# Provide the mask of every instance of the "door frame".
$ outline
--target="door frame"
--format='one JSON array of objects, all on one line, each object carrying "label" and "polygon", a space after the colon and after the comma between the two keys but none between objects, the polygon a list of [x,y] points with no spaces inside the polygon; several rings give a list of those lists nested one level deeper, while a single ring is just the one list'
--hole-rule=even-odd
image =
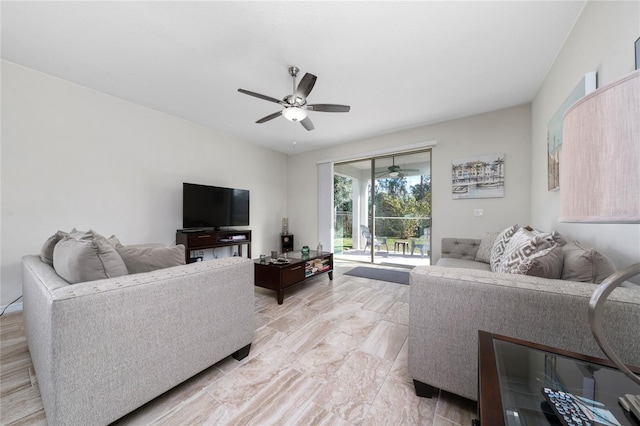
[{"label": "door frame", "polygon": [[[330,240],[330,250],[334,252],[334,231],[335,227],[334,218],[333,182],[334,178],[334,164],[339,163],[346,163],[362,161],[371,161],[371,172],[369,177],[371,184],[370,192],[367,196],[371,201],[371,209],[375,211],[375,185],[376,177],[375,168],[376,160],[397,156],[416,154],[422,152],[429,155],[431,183],[433,180],[433,148],[437,145],[437,141],[429,141],[422,143],[375,151],[325,160],[318,161],[319,175],[319,208],[318,212],[319,222],[318,234],[320,240]],[[371,211],[366,205],[366,220],[372,235],[376,235],[375,222],[375,213]],[[369,263],[376,264],[375,250],[371,250]],[[373,223],[368,224],[370,215]]]}]

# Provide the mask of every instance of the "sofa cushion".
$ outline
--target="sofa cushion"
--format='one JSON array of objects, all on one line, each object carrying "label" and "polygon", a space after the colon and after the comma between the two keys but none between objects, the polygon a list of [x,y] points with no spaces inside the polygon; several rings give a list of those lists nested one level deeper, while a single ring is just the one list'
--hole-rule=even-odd
[{"label": "sofa cushion", "polygon": [[60,240],[69,235],[67,232],[61,231],[57,231],[54,235],[50,236],[45,242],[41,248],[40,257],[42,261],[52,266],[53,266],[53,255],[54,249],[56,245]]},{"label": "sofa cushion", "polygon": [[528,275],[551,279],[561,279],[564,261],[564,257],[562,248],[559,244],[555,243],[550,247],[537,252],[523,260],[511,273]]},{"label": "sofa cushion", "polygon": [[507,244],[511,238],[520,227],[516,224],[505,229],[498,234],[495,241],[491,251],[490,261],[491,271],[497,271]]},{"label": "sofa cushion", "polygon": [[606,256],[598,252],[594,248],[589,248],[577,241],[568,244],[563,247],[564,257],[564,263],[562,275],[562,279],[573,281],[594,283],[598,284],[616,271],[615,264]]},{"label": "sofa cushion", "polygon": [[83,232],[74,230],[67,236],[63,238],[56,244],[53,254],[53,265],[56,273],[68,282],[72,284],[127,275],[128,272],[124,262],[113,246],[102,236],[92,231]]},{"label": "sofa cushion", "polygon": [[475,260],[481,262],[489,264],[490,263],[491,255],[492,250],[499,233],[497,232],[492,232],[485,234],[480,243],[476,256]]},{"label": "sofa cushion", "polygon": [[156,270],[185,264],[185,248],[182,244],[172,247],[162,247],[146,245],[132,246],[126,246],[120,244],[115,247],[122,258],[130,274],[148,272]]},{"label": "sofa cushion", "polygon": [[520,228],[509,240],[506,246],[500,262],[495,272],[511,273],[515,273],[520,264],[536,253],[552,246],[550,234],[539,234],[528,230],[524,228]]}]

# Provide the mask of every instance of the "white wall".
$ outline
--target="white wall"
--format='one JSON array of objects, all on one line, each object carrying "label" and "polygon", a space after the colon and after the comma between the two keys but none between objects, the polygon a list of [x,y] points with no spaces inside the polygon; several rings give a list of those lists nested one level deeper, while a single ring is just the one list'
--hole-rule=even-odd
[{"label": "white wall", "polygon": [[[529,104],[403,131],[368,139],[288,156],[288,205],[290,230],[295,236],[296,248],[306,245],[314,248],[318,242],[317,162],[324,160],[422,142],[436,140],[437,144],[432,151],[432,186],[433,190],[432,237],[433,259],[440,258],[440,239],[445,236],[454,237],[480,238],[487,232],[500,230],[512,224],[528,225],[530,221],[530,144],[531,133]],[[453,200],[451,193],[451,169],[453,159],[495,153],[505,153],[505,198],[464,200]],[[475,208],[484,209],[484,217],[473,217]],[[323,246],[328,247],[328,243],[323,241]]]},{"label": "white wall", "polygon": [[251,193],[251,225],[253,240],[252,253],[253,257],[277,247],[282,216],[286,216],[286,155],[233,139],[225,134],[3,61],[2,65],[1,228],[1,307],[21,295],[20,261],[24,254],[38,254],[45,239],[58,230],[93,229],[107,236],[114,234],[125,244],[160,242],[171,244],[175,241],[175,231],[182,225],[182,181],[248,189]]},{"label": "white wall", "polygon": [[601,251],[611,258],[620,269],[640,260],[640,225],[634,224],[615,225],[599,224],[576,224],[558,223],[560,192],[563,184],[557,192],[547,192],[547,155],[547,123],[586,72],[597,71],[598,88],[634,71],[634,42],[640,35],[640,2],[613,1],[609,2],[589,1],[584,9],[532,103],[532,181],[531,191],[533,225],[541,229],[556,229],[569,239],[576,239]]}]

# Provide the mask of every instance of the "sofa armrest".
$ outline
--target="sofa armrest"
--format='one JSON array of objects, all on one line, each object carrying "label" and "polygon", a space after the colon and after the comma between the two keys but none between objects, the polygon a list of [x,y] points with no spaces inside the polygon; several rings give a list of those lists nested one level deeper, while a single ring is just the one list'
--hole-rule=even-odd
[{"label": "sofa armrest", "polygon": [[441,257],[476,261],[476,254],[480,245],[481,239],[451,238],[442,238],[441,243]]},{"label": "sofa armrest", "polygon": [[[477,330],[482,330],[602,358],[604,355],[593,338],[588,323],[588,303],[596,287],[592,284],[467,269],[458,269],[433,266],[422,266],[412,269],[410,281],[409,350],[408,369],[413,379],[477,401]],[[640,289],[618,288],[610,296],[605,307],[604,324],[605,332],[612,346],[625,363],[640,365],[640,336],[634,328],[640,321]]]}]

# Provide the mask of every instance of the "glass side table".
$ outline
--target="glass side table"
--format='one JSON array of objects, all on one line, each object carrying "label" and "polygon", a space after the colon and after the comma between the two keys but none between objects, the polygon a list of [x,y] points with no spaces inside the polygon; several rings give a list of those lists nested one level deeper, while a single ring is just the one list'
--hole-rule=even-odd
[{"label": "glass side table", "polygon": [[[479,387],[478,416],[482,426],[507,425],[511,426],[544,425],[561,425],[560,421],[551,410],[541,390],[546,387],[565,392],[604,404],[602,408],[613,416],[621,426],[640,426],[640,421],[620,406],[617,397],[627,394],[640,395],[640,387],[608,361],[516,339],[480,331],[479,336]],[[631,368],[635,373],[640,372],[639,368]],[[592,423],[595,425],[616,423]]]}]

